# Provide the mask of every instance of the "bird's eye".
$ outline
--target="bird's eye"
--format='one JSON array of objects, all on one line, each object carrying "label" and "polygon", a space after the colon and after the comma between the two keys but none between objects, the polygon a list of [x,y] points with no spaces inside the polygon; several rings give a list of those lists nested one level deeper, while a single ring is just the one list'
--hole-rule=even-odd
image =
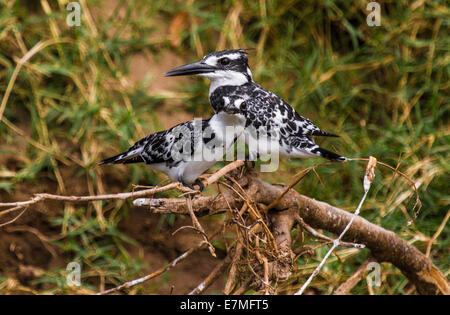
[{"label": "bird's eye", "polygon": [[223,58],[222,58],[219,60],[220,64],[224,66],[229,64],[230,63],[230,59],[226,57],[225,57]]}]

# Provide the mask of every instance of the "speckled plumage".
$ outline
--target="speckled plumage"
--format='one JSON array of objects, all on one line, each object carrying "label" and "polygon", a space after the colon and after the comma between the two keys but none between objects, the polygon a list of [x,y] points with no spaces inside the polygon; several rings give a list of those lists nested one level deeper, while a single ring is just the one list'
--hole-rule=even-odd
[{"label": "speckled plumage", "polygon": [[[303,158],[319,156],[332,160],[344,161],[346,158],[322,148],[314,143],[313,136],[325,136],[338,137],[321,130],[307,118],[300,115],[285,101],[273,93],[265,89],[253,81],[251,72],[249,68],[245,50],[227,50],[206,55],[202,60],[207,64],[212,64],[215,60],[218,71],[199,74],[212,79],[209,95],[211,105],[216,113],[225,112],[231,114],[240,115],[246,119],[245,130],[247,145],[251,142],[261,142],[261,135],[271,137],[273,141],[278,142],[280,154],[289,157],[299,157]],[[250,150],[250,156],[254,158],[261,153],[269,153],[267,149],[261,148],[257,152]],[[220,64],[221,58],[225,58],[233,56],[232,60],[225,66]]]},{"label": "speckled plumage", "polygon": [[194,120],[182,123],[167,130],[158,132],[150,135],[138,141],[125,152],[119,154],[113,157],[104,160],[99,164],[114,164],[145,163],[152,169],[163,172],[168,175],[172,181],[179,181],[192,189],[192,183],[198,183],[202,189],[202,184],[198,180],[198,176],[204,172],[223,156],[234,143],[238,134],[233,137],[225,137],[225,130],[226,126],[242,125],[244,123],[234,116],[223,112],[215,115],[209,119],[203,120]]},{"label": "speckled plumage", "polygon": [[[221,86],[216,88],[210,95],[210,101],[213,107],[216,112],[226,112],[233,114],[243,115],[246,121],[245,126],[245,133],[255,141],[259,141],[260,135],[274,138],[279,143],[279,151],[282,155],[290,157],[311,157],[319,155],[332,160],[343,160],[340,156],[321,148],[314,143],[312,136],[336,136],[322,131],[308,119],[298,114],[290,105],[274,94],[251,81],[239,86]],[[246,140],[249,142],[253,140]]]}]

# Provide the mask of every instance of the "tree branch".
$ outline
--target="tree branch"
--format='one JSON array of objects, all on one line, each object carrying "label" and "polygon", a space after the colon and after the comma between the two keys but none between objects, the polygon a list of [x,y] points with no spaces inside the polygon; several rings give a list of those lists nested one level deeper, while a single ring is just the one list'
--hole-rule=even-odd
[{"label": "tree branch", "polygon": [[[352,224],[342,239],[354,243],[363,244],[370,249],[374,258],[380,262],[390,262],[402,271],[415,286],[420,294],[435,294],[439,293],[450,294],[450,288],[446,279],[427,257],[417,249],[403,240],[394,233],[376,225],[360,217],[355,217]],[[323,229],[338,235],[343,231],[352,218],[353,214],[320,201],[301,195],[293,190],[288,190],[269,213],[273,212],[284,218],[292,216],[292,221],[296,212],[309,225],[317,229]],[[192,200],[192,206],[197,215],[213,214],[225,211],[230,207],[240,209],[244,203],[233,191],[229,190],[217,196],[198,196]],[[244,188],[247,194],[253,202],[269,205],[283,193],[284,189],[274,186],[259,179],[255,172],[250,172],[247,176],[238,179],[240,186]],[[167,213],[188,214],[185,200],[167,198],[141,200],[140,205],[147,205],[156,213]],[[291,220],[287,220],[280,232],[274,234],[282,244],[291,241],[286,232]]]},{"label": "tree branch", "polygon": [[[198,216],[209,215],[233,209],[248,209],[251,228],[248,235],[258,243],[260,239],[254,232],[262,226],[263,242],[270,240],[264,248],[257,246],[253,250],[264,250],[264,279],[269,278],[276,281],[286,279],[292,272],[294,256],[291,249],[290,231],[298,216],[311,228],[322,229],[340,235],[352,220],[353,214],[327,204],[302,195],[291,189],[281,188],[262,181],[254,170],[250,170],[244,177],[238,167],[244,165],[241,160],[229,164],[208,178],[204,183],[209,186],[228,173],[229,183],[220,182],[231,188],[215,196],[198,195],[192,199],[192,210]],[[450,294],[450,289],[446,279],[438,269],[432,264],[431,260],[414,247],[403,240],[394,233],[386,230],[360,217],[354,217],[342,240],[353,243],[363,244],[370,249],[373,257],[380,262],[390,262],[401,270],[415,286],[420,294],[435,294],[439,293]],[[156,193],[172,189],[187,190],[176,182],[162,187],[157,187],[135,192],[93,196],[64,196],[48,194],[37,194],[28,201],[0,203],[0,207],[13,207],[0,212],[0,216],[16,211],[45,200],[58,200],[64,202],[87,202],[100,200],[123,199],[150,196]],[[142,198],[134,200],[135,206],[147,206],[156,213],[189,214],[189,209],[185,199],[177,198]],[[250,281],[246,281],[242,290],[255,284]],[[155,276],[150,275],[140,280],[144,281]],[[168,269],[161,268],[156,275]],[[253,269],[248,261],[248,266]],[[247,244],[245,248],[248,252]]]}]

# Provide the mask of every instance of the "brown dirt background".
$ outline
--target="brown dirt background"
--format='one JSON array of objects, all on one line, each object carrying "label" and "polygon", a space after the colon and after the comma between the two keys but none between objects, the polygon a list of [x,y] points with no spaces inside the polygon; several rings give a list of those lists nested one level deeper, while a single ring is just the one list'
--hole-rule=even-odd
[{"label": "brown dirt background", "polygon": [[[33,288],[38,291],[50,288],[45,284],[32,283],[43,270],[57,269],[65,269],[69,259],[65,259],[64,252],[59,248],[44,241],[58,239],[61,231],[49,224],[48,217],[56,215],[60,215],[64,208],[63,203],[45,202],[33,207],[11,225],[0,230],[0,275],[20,281],[19,285]],[[137,242],[139,246],[126,246],[131,256],[137,258],[140,254],[148,267],[143,270],[143,274],[151,273],[177,257],[193,245],[201,241],[200,237],[190,230],[181,231],[172,235],[179,227],[192,224],[190,218],[177,218],[173,226],[164,225],[159,233],[156,229],[160,216],[151,214],[144,209],[132,208],[127,216],[119,224],[120,231]],[[212,270],[220,261],[220,252],[217,259],[212,257],[208,250],[199,250],[167,273],[168,285],[161,286],[159,277],[146,283],[146,288],[155,284],[159,287],[151,292],[158,294],[183,294],[196,287]],[[148,93],[156,93],[173,92],[176,87],[187,79],[167,80],[159,80],[165,71],[183,63],[183,59],[168,51],[165,56],[156,60],[150,55],[145,53],[137,53],[130,57],[129,62],[130,73],[126,78],[130,84],[137,84],[150,74],[152,79]],[[54,193],[58,191],[57,183],[46,178],[39,178],[35,183],[26,182],[17,183],[13,196],[0,190],[0,202],[10,202],[30,199],[34,194],[43,192]],[[193,115],[184,111],[181,104],[171,104],[171,106],[162,106],[156,109],[156,115],[164,129],[184,121],[192,119]],[[61,168],[62,174],[67,190],[67,195],[85,195],[89,193],[84,184],[80,185],[79,179],[74,175],[72,170]],[[15,147],[16,154],[0,154],[0,165],[4,165],[9,170],[19,170],[21,147]],[[112,193],[121,192],[123,185],[117,174],[105,172],[108,185],[107,190]],[[111,10],[93,11],[94,19],[96,14],[107,15],[117,4],[119,0],[108,0],[104,5]],[[225,279],[219,279],[205,292],[211,294],[220,292]],[[217,228],[217,221],[200,220],[207,233]],[[28,132],[27,117],[23,117],[19,125],[23,131]],[[20,289],[13,292],[23,294],[28,292]],[[7,149],[5,144],[0,144],[1,149]]]}]

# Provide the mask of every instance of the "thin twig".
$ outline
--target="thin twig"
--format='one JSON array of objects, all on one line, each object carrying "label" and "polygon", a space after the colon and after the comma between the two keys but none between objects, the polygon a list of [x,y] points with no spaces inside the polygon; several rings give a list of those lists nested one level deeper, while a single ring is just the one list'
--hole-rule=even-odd
[{"label": "thin twig", "polygon": [[238,263],[242,254],[243,246],[241,242],[241,237],[239,233],[236,245],[235,250],[231,264],[231,266],[225,286],[223,292],[225,295],[229,295],[232,291],[234,287],[235,286],[237,273]]},{"label": "thin twig", "polygon": [[14,218],[9,221],[8,221],[4,223],[0,224],[0,228],[1,227],[5,226],[14,222],[18,219],[25,213],[28,208],[29,207],[25,207],[25,209],[18,215]]},{"label": "thin twig", "polygon": [[[298,213],[295,213],[295,220],[299,223],[302,228],[306,230],[314,236],[318,238],[332,243],[334,240],[331,238],[327,236],[320,233],[304,222],[304,220],[300,217]],[[356,243],[340,241],[340,245],[348,247],[359,248],[365,248],[365,245]]]},{"label": "thin twig", "polygon": [[[228,164],[207,178],[204,184],[205,187],[210,185],[218,181],[221,177],[235,169],[245,164],[244,163],[243,161],[238,160]],[[134,206],[148,206],[146,205],[153,206],[152,199],[150,199],[142,198],[138,198],[133,201]],[[192,193],[193,191],[189,189],[190,190],[187,190],[188,193]],[[1,207],[3,205],[1,204],[0,204]],[[137,196],[140,197],[142,196]]]},{"label": "thin twig", "polygon": [[279,197],[269,204],[263,211],[263,212],[267,212],[268,211],[277,205],[278,203],[290,189],[291,189],[299,182],[312,170],[318,167],[330,164],[335,162],[331,162],[327,161],[310,167],[303,170],[302,170],[296,174],[295,174],[294,178],[290,184],[287,187],[279,196]]},{"label": "thin twig", "polygon": [[[264,274],[263,282],[264,286],[264,292],[266,295],[270,294],[270,291],[271,287],[269,281],[269,271],[268,262],[267,258],[262,255],[259,250],[256,250],[255,253],[257,258],[263,266]],[[256,245],[259,246],[259,244]]]},{"label": "thin twig", "polygon": [[195,288],[187,295],[195,295],[200,294],[206,290],[219,276],[223,274],[223,271],[227,268],[230,263],[231,259],[228,255],[221,263],[217,265],[209,275]]},{"label": "thin twig", "polygon": [[221,169],[210,176],[207,179],[204,183],[205,187],[214,183],[218,181],[221,177],[235,169],[240,168],[238,167],[244,166],[245,162],[241,160],[238,160],[228,164]]},{"label": "thin twig", "polygon": [[[257,219],[261,219],[261,216],[258,211],[255,210],[252,206],[249,199],[247,199],[238,192],[235,188],[228,184],[223,182],[219,183],[223,185],[234,191],[247,205]],[[269,237],[274,248],[276,252],[278,252],[278,248],[276,244],[275,239],[269,228],[267,227],[266,223],[262,220],[260,221],[259,221],[263,227],[266,233]]]},{"label": "thin twig", "polygon": [[424,254],[428,257],[429,257],[431,250],[432,245],[434,242],[436,240],[443,230],[447,222],[450,217],[450,210],[448,210],[446,215],[441,224],[435,233],[429,241],[427,247],[426,254]]},{"label": "thin twig", "polygon": [[206,243],[203,241],[196,246],[191,248],[176,258],[169,264],[146,276],[130,281],[111,289],[101,292],[97,293],[97,295],[105,295],[114,292],[129,288],[147,281],[156,277],[176,266],[177,263],[191,255],[194,252],[203,247]]},{"label": "thin twig", "polygon": [[354,220],[359,214],[361,208],[366,198],[375,175],[374,172],[374,168],[376,164],[376,160],[374,157],[370,157],[369,162],[366,169],[366,175],[365,173],[363,184],[365,192],[356,210],[348,223],[337,239],[333,240],[333,245],[319,264],[298,292],[295,293],[295,295],[301,295],[310,283],[315,276],[317,275],[328,258],[337,246],[339,246],[341,240],[344,235],[350,227]]},{"label": "thin twig", "polygon": [[370,262],[374,261],[374,259],[370,257],[364,261],[352,276],[350,277],[343,283],[334,291],[333,295],[344,295],[348,294],[353,287],[361,280],[366,272],[367,267]]},{"label": "thin twig", "polygon": [[192,200],[190,196],[189,195],[186,199],[187,207],[193,223],[193,225],[196,229],[200,231],[204,240],[208,245],[208,248],[212,256],[216,258],[218,256],[216,256],[214,247],[209,241],[206,233],[196,217],[192,207]]},{"label": "thin twig", "polygon": [[[34,204],[41,201],[46,200],[54,200],[68,202],[87,202],[103,200],[111,200],[115,199],[124,200],[130,198],[142,197],[156,193],[165,191],[177,188],[182,190],[181,183],[171,183],[167,185],[162,187],[157,187],[145,190],[122,193],[90,196],[69,196],[57,195],[45,193],[36,194],[33,198],[27,201],[17,202],[4,203],[0,203],[0,207],[15,206],[22,206]],[[0,214],[4,213],[6,210],[0,213]]]},{"label": "thin twig", "polygon": [[[419,213],[422,206],[422,204],[420,200],[418,191],[416,185],[416,183],[408,176],[404,173],[398,170],[398,166],[395,168],[385,163],[378,161],[376,161],[376,163],[381,165],[392,170],[396,173],[401,175],[403,177],[410,183],[413,188],[415,192],[416,197],[416,201],[413,207],[413,212],[417,206],[417,210],[414,213],[413,219],[415,220],[417,217]],[[370,158],[374,158],[372,157],[368,158],[349,158],[348,161],[370,161]]]}]

